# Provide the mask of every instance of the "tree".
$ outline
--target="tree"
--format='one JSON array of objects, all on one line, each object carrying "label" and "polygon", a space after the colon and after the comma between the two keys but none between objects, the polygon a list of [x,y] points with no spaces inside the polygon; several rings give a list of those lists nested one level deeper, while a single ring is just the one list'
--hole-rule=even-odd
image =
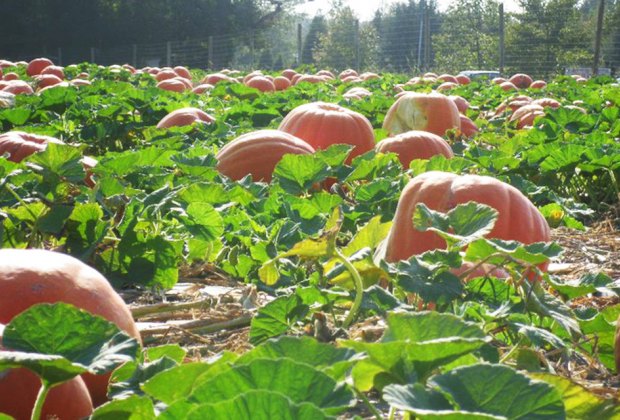
[{"label": "tree", "polygon": [[359,26],[359,21],[350,7],[337,6],[332,11],[330,18],[327,23],[327,32],[319,37],[319,45],[313,50],[313,58],[320,67],[337,69],[356,68],[358,63],[362,68],[372,64],[376,47],[376,32],[371,24]]},{"label": "tree", "polygon": [[433,42],[436,53],[436,66],[444,71],[457,72],[466,69],[494,69],[498,67],[499,61],[499,3],[495,0],[460,0],[452,4],[444,16],[440,33],[433,38]]},{"label": "tree", "polygon": [[327,26],[325,17],[321,15],[317,15],[311,21],[308,33],[305,38],[302,49],[301,64],[313,64],[315,63],[313,55],[319,44],[320,38],[322,36],[327,32]]}]

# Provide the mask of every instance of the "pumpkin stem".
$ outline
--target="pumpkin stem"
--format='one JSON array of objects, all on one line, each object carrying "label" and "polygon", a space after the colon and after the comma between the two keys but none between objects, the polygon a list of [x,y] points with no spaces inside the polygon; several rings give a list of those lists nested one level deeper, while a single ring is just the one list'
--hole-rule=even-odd
[{"label": "pumpkin stem", "polygon": [[40,420],[42,413],[43,406],[47,396],[51,388],[47,381],[41,380],[42,385],[38,393],[32,413],[31,420]]},{"label": "pumpkin stem", "polygon": [[342,262],[345,267],[350,273],[354,281],[356,295],[352,306],[343,324],[343,328],[348,328],[357,316],[362,303],[364,287],[363,282],[358,270],[355,267],[339,249],[335,247],[334,253],[338,259]]}]

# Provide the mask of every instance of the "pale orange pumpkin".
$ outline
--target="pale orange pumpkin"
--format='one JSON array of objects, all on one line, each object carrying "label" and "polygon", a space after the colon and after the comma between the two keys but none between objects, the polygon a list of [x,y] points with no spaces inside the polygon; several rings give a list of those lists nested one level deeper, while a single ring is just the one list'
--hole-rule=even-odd
[{"label": "pale orange pumpkin", "polygon": [[438,155],[442,155],[449,159],[454,156],[451,148],[447,142],[441,137],[435,134],[424,131],[409,131],[395,136],[386,138],[377,143],[376,148],[378,152],[386,153],[391,152],[397,154],[401,163],[404,168],[409,168],[410,162],[416,159],[429,159],[433,156]]},{"label": "pale orange pumpkin", "polygon": [[200,109],[192,107],[185,107],[173,111],[165,116],[157,125],[157,129],[169,128],[175,126],[184,126],[196,123],[209,124],[215,121],[215,118]]},{"label": "pale orange pumpkin", "polygon": [[458,109],[456,105],[449,97],[439,93],[434,92],[427,94],[415,92],[407,92],[402,94],[390,108],[384,120],[383,128],[387,130],[390,135],[394,135],[411,130],[419,130],[428,131],[443,137],[449,129],[460,129],[460,117]]},{"label": "pale orange pumpkin", "polygon": [[317,150],[325,149],[334,144],[348,144],[354,146],[346,162],[350,163],[353,158],[374,149],[375,144],[373,127],[366,117],[356,112],[335,104],[320,102],[314,102],[299,106],[291,111],[281,122],[279,130],[286,132],[300,138]]},{"label": "pale orange pumpkin", "polygon": [[[417,204],[423,203],[431,209],[446,212],[460,204],[474,201],[495,208],[498,212],[498,217],[493,228],[487,237],[508,240],[515,240],[527,244],[538,242],[546,242],[550,240],[550,228],[543,216],[527,197],[514,187],[491,177],[475,175],[463,175],[434,171],[430,171],[417,176],[410,181],[404,189],[399,200],[391,229],[386,240],[386,260],[393,262],[406,259],[432,249],[444,249],[446,244],[442,238],[433,232],[422,232],[415,229],[412,219]],[[539,268],[546,269],[546,263]]]},{"label": "pale orange pumpkin", "polygon": [[217,170],[222,174],[234,180],[239,180],[251,174],[254,181],[270,182],[276,165],[285,154],[312,154],[315,150],[306,142],[290,134],[276,130],[261,130],[241,135],[223,147],[217,154]]}]

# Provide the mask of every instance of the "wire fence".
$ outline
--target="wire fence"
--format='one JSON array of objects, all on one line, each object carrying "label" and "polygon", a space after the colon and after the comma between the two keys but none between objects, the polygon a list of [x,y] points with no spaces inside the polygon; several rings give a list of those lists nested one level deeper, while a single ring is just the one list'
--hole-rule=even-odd
[{"label": "wire fence", "polygon": [[[28,60],[38,56],[47,56],[59,64],[65,65],[87,61],[103,65],[128,63],[136,67],[181,65],[213,71],[224,68],[277,70],[307,64],[334,70],[353,68],[359,71],[389,71],[407,73],[430,71],[457,73],[463,69],[498,70],[504,74],[523,72],[536,76],[546,77],[558,74],[577,73],[587,76],[594,74],[617,74],[620,63],[620,29],[599,27],[595,24],[588,25],[589,29],[567,33],[571,29],[567,23],[562,27],[556,24],[571,18],[559,16],[540,20],[538,24],[547,29],[527,32],[514,26],[514,19],[504,17],[502,8],[495,16],[473,16],[461,32],[452,27],[455,23],[441,14],[431,14],[423,9],[411,15],[409,25],[392,26],[387,22],[358,22],[354,20],[319,35],[310,33],[308,24],[239,35],[225,35],[182,41],[171,41],[153,44],[135,44],[101,48],[64,46],[52,49],[46,48],[9,58],[15,60]],[[287,34],[284,40],[281,33]]]}]

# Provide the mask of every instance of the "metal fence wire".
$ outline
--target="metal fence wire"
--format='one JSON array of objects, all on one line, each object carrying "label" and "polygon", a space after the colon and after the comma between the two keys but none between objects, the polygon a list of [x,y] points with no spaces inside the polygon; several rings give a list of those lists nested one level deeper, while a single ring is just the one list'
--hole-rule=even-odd
[{"label": "metal fence wire", "polygon": [[447,15],[422,9],[410,14],[408,25],[391,25],[389,21],[359,22],[353,19],[333,30],[318,34],[310,34],[310,21],[239,35],[211,36],[205,39],[193,39],[152,44],[139,44],[86,48],[67,45],[55,48],[43,48],[4,59],[27,60],[40,56],[47,56],[59,64],[65,65],[89,61],[103,65],[128,63],[136,67],[181,65],[213,71],[225,68],[279,70],[304,64],[335,70],[354,68],[359,71],[389,71],[407,73],[430,71],[455,73],[468,69],[498,70],[502,73],[524,72],[534,76],[547,77],[559,74],[577,73],[587,76],[594,74],[616,74],[620,65],[620,29],[606,25],[605,12],[601,9],[590,31],[571,30],[570,20],[576,16],[555,16],[537,19],[538,26],[529,32],[523,29],[510,29],[517,19],[516,15],[504,13],[502,5],[493,16],[470,15],[462,32],[453,30],[454,23]]}]

